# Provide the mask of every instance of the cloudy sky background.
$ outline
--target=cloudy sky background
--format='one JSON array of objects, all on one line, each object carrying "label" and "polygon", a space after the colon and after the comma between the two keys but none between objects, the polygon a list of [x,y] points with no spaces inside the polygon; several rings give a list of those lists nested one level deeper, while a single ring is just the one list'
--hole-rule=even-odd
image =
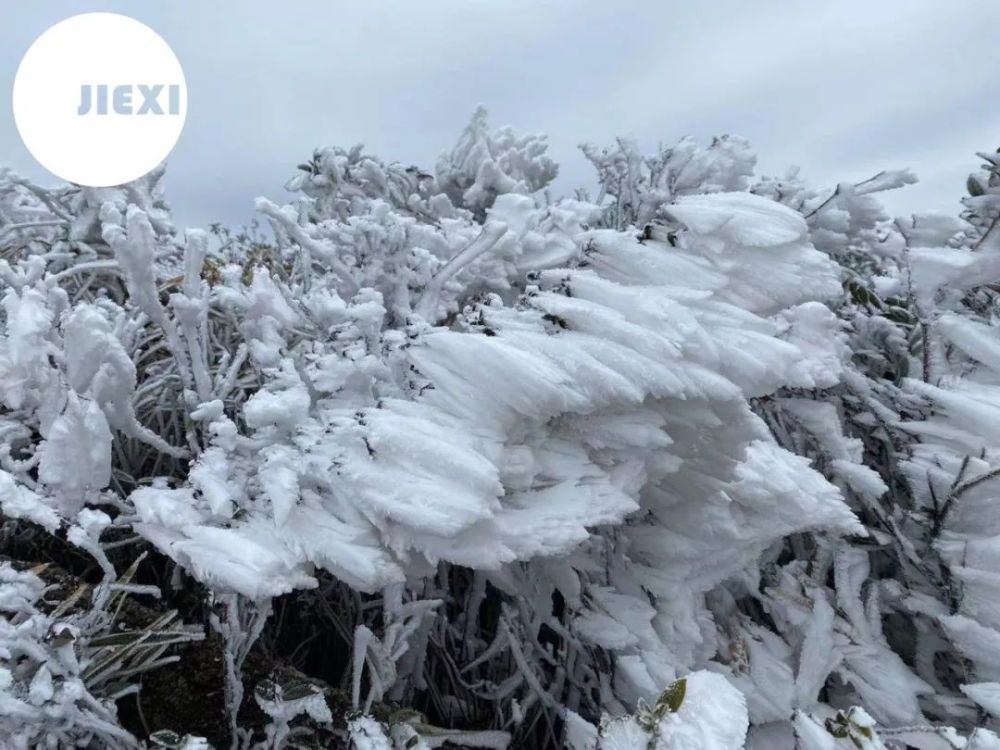
[{"label": "cloudy sky background", "polygon": [[[749,137],[758,153],[758,172],[776,175],[797,164],[811,182],[858,181],[883,168],[911,167],[922,180],[885,201],[893,213],[934,210],[957,213],[966,175],[979,164],[973,152],[1000,147],[1000,45],[1000,0],[710,0],[699,2],[675,0],[401,0],[397,2],[274,0],[213,0],[209,2],[47,2],[5,5],[0,26],[0,76],[8,93],[21,55],[45,28],[74,13],[98,10],[121,11],[150,25],[172,45],[186,72],[190,107],[184,133],[168,162],[167,189],[179,223],[199,226],[218,219],[236,225],[250,220],[254,196],[283,197],[282,185],[314,146],[362,143],[383,158],[432,167],[439,152],[452,145],[477,103],[489,106],[492,123],[550,135],[551,151],[562,167],[556,193],[591,184],[591,171],[576,146],[581,140],[607,144],[617,135],[633,137],[650,150],[689,134],[706,141],[714,134],[733,133]],[[17,135],[7,96],[0,124],[0,163],[48,183],[54,180],[32,160]]]}]

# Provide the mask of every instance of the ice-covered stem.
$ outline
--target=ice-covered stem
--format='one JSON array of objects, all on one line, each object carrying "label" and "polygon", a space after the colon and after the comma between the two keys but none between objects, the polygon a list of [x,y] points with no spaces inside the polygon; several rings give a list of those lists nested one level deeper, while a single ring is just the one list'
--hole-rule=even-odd
[{"label": "ice-covered stem", "polygon": [[67,539],[75,546],[89,553],[97,562],[104,574],[103,585],[108,586],[113,583],[116,577],[116,573],[113,566],[99,543],[99,538],[95,538],[89,534],[81,526],[73,525],[67,531]]},{"label": "ice-covered stem", "polygon": [[866,195],[893,190],[918,182],[917,175],[907,168],[898,170],[882,170],[871,177],[854,185],[854,192],[858,195]]},{"label": "ice-covered stem", "polygon": [[188,231],[184,257],[184,272],[182,284],[183,295],[173,295],[172,306],[180,323],[181,333],[186,342],[192,370],[192,374],[199,402],[204,403],[212,398],[212,380],[207,361],[207,304],[202,291],[201,272],[207,251],[207,235],[202,231]]},{"label": "ice-covered stem", "polygon": [[[913,726],[886,728],[879,728],[877,737],[911,739],[915,736],[938,737],[943,746],[955,750],[961,750],[967,747],[967,740],[959,735],[952,727],[942,726],[919,725]],[[907,747],[912,746],[907,743]]]},{"label": "ice-covered stem", "polygon": [[[434,612],[443,602],[439,599],[419,599],[403,603],[403,584],[393,584],[383,589],[383,613],[384,631],[380,639],[366,625],[360,625],[355,629],[352,683],[352,704],[354,708],[369,711],[374,702],[381,700],[391,689],[404,687],[401,683],[414,681],[422,671],[429,622]],[[362,707],[361,703],[361,685],[364,668],[368,664],[369,691]],[[393,697],[396,701],[403,696],[398,688]]]},{"label": "ice-covered stem", "polygon": [[[368,655],[369,644],[375,639],[374,633],[365,625],[359,625],[355,630],[353,648],[352,689],[351,692],[352,708],[356,710],[360,709],[361,693],[361,686],[365,663]],[[371,699],[375,692],[375,678],[373,674],[371,689],[369,693],[369,700],[365,706],[365,711],[369,709]]]},{"label": "ice-covered stem", "polygon": [[303,267],[308,268],[312,258],[319,260],[337,276],[342,285],[342,296],[351,297],[357,290],[357,285],[348,269],[336,256],[336,250],[309,235],[303,227],[299,225],[294,215],[294,208],[283,209],[268,199],[260,197],[255,200],[255,209],[264,214],[286,233],[307,255]]},{"label": "ice-covered stem", "polygon": [[[112,249],[124,275],[131,302],[163,332],[167,346],[175,362],[184,390],[191,390],[193,383],[190,362],[174,322],[160,303],[157,290],[155,272],[157,242],[154,230],[146,214],[136,206],[129,206],[126,213],[125,228],[121,227],[119,211],[110,204],[106,204],[102,210],[103,232],[104,239]],[[183,458],[188,454],[182,449],[173,447],[135,421],[130,431],[131,435],[176,458]]]},{"label": "ice-covered stem", "polygon": [[249,736],[238,727],[238,712],[243,700],[244,690],[242,679],[242,669],[246,659],[261,633],[272,610],[271,599],[253,601],[235,593],[213,594],[213,599],[221,608],[224,620],[214,611],[210,616],[210,625],[223,639],[225,667],[225,700],[230,724],[231,750],[236,750],[249,740]]},{"label": "ice-covered stem", "polygon": [[506,638],[514,662],[523,678],[539,701],[548,709],[558,713],[560,709],[558,702],[554,699],[550,692],[542,686],[526,656],[519,645],[519,640],[514,633],[511,626],[509,613],[505,605],[498,625]]},{"label": "ice-covered stem", "polygon": [[168,345],[177,362],[184,387],[190,387],[192,380],[190,369],[182,352],[182,348],[176,328],[159,301],[156,286],[155,270],[157,241],[152,226],[143,211],[131,205],[127,210],[124,229],[118,221],[118,210],[108,204],[103,213],[104,224],[103,235],[105,240],[113,250],[117,260],[125,275],[126,283],[132,303],[163,331]]},{"label": "ice-covered stem", "polygon": [[903,259],[905,275],[907,300],[910,306],[917,312],[921,341],[921,370],[923,383],[931,382],[931,357],[930,352],[931,340],[930,336],[931,330],[930,323],[916,294],[913,285],[912,260],[910,250],[910,239],[905,226],[897,218],[895,225],[904,241],[903,254]]},{"label": "ice-covered stem", "polygon": [[73,218],[71,212],[67,208],[56,201],[53,192],[36,184],[28,179],[17,175],[10,175],[10,180],[11,184],[21,186],[45,204],[53,214],[68,223],[72,222]]},{"label": "ice-covered stem", "polygon": [[466,247],[444,265],[427,284],[415,308],[415,312],[429,322],[434,322],[434,317],[440,302],[440,298],[445,284],[459,272],[493,249],[507,231],[506,223],[495,221],[488,221],[479,235]]},{"label": "ice-covered stem", "polygon": [[48,228],[62,226],[67,226],[69,222],[65,220],[44,220],[33,222],[23,222],[11,224],[0,228],[0,242],[5,242],[10,234],[19,231],[41,228]]},{"label": "ice-covered stem", "polygon": [[845,183],[838,185],[825,200],[804,214],[804,217],[808,220],[821,213],[845,193],[861,196],[898,189],[917,182],[917,176],[910,170],[905,169],[901,170],[882,170],[871,177],[855,184]]}]

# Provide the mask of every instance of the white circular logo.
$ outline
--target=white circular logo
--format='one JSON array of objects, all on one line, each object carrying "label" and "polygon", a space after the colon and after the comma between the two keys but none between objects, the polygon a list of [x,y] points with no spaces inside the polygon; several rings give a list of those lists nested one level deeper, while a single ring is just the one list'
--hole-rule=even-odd
[{"label": "white circular logo", "polygon": [[64,180],[87,186],[102,187],[122,184],[143,176],[166,158],[178,139],[184,123],[187,105],[186,83],[180,63],[168,44],[149,27],[127,16],[102,12],[76,15],[51,26],[29,47],[18,68],[13,88],[13,111],[17,128],[28,150],[47,169]]}]

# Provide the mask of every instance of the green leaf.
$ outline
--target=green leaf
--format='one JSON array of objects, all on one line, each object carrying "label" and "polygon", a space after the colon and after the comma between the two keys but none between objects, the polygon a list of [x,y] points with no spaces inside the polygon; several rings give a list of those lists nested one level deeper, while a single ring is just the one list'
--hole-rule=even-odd
[{"label": "green leaf", "polygon": [[901,308],[892,308],[884,312],[883,315],[887,319],[900,324],[911,324],[915,322],[913,316],[907,311]]},{"label": "green leaf", "polygon": [[296,678],[293,678],[279,683],[280,688],[283,700],[292,701],[311,696],[322,692],[320,688],[304,680]]},{"label": "green leaf", "polygon": [[659,716],[665,715],[668,711],[674,713],[678,711],[682,704],[686,693],[686,678],[681,678],[673,683],[663,691],[657,700],[655,708],[655,713]]},{"label": "green leaf", "polygon": [[836,738],[846,738],[848,735],[848,729],[846,725],[829,718],[825,722],[825,727],[830,734]]},{"label": "green leaf", "polygon": [[863,285],[855,281],[851,280],[846,282],[846,287],[854,303],[861,306],[870,306],[876,308],[882,308],[882,303],[878,296],[872,291]]},{"label": "green leaf", "polygon": [[180,735],[170,730],[159,730],[150,734],[149,738],[155,747],[171,750],[182,747],[184,743],[184,738]]}]

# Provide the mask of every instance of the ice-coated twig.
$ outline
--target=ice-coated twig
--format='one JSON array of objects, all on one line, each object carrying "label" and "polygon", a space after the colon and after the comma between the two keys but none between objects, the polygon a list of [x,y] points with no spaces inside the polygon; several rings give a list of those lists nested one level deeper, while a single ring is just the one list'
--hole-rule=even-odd
[{"label": "ice-coated twig", "polygon": [[465,248],[446,263],[431,279],[423,291],[415,307],[415,312],[429,322],[434,322],[433,318],[440,303],[440,297],[446,283],[464,268],[492,250],[507,231],[507,225],[498,221],[488,221],[478,236]]}]

